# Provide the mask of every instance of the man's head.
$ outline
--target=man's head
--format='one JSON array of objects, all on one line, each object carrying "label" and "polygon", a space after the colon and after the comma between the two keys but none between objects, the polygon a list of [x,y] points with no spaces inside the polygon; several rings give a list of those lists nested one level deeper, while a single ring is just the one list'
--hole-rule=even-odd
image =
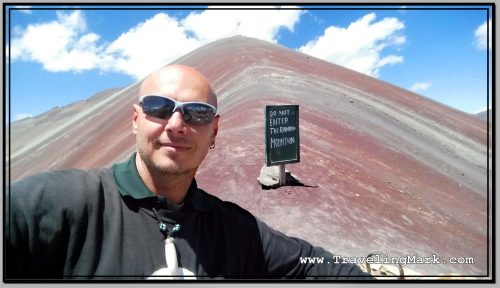
[{"label": "man's head", "polygon": [[[219,115],[215,116],[210,123],[205,123],[213,117],[209,113],[202,117],[195,111],[206,109],[206,105],[183,107],[188,116],[184,119],[182,109],[178,109],[170,116],[168,110],[166,114],[143,113],[149,108],[144,105],[134,104],[133,131],[136,137],[138,155],[151,172],[173,174],[195,174],[198,167],[205,157],[210,146],[214,144],[218,129]],[[190,67],[182,65],[171,65],[163,68],[153,73],[144,80],[140,87],[140,97],[153,95],[162,97],[146,99],[153,106],[160,106],[164,104],[174,104],[163,96],[179,102],[195,102],[206,103],[217,108],[217,99],[207,79],[197,71]],[[196,118],[203,121],[192,121],[189,112]]]}]

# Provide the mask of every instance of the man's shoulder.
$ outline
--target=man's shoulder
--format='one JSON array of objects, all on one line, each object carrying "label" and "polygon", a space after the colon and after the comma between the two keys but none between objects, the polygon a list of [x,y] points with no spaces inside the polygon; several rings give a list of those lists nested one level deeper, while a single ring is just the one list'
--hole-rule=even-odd
[{"label": "man's shoulder", "polygon": [[74,183],[73,181],[93,182],[91,180],[99,181],[107,177],[112,176],[110,168],[96,168],[88,170],[77,169],[75,168],[70,168],[70,169],[46,171],[31,175],[25,177],[16,182],[12,183],[12,186],[19,185],[35,184],[40,183],[56,184],[67,183],[67,184]]},{"label": "man's shoulder", "polygon": [[9,191],[11,195],[19,194],[28,197],[58,197],[61,199],[67,199],[72,197],[83,198],[89,191],[102,190],[101,187],[112,184],[113,178],[110,168],[97,168],[88,170],[74,169],[58,170],[48,171],[28,176],[16,182],[11,184]]},{"label": "man's shoulder", "polygon": [[240,217],[249,219],[254,220],[255,216],[249,211],[242,207],[238,204],[227,200],[223,200],[212,194],[208,193],[202,189],[198,188],[198,190],[201,195],[207,203],[210,210],[216,213],[222,214],[229,217],[232,216]]}]

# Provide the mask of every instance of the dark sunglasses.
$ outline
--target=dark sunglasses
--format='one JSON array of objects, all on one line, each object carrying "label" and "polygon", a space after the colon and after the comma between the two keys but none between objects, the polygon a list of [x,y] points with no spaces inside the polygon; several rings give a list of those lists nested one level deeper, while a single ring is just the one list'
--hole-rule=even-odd
[{"label": "dark sunglasses", "polygon": [[164,96],[148,95],[140,97],[140,104],[145,114],[154,117],[162,119],[169,119],[179,108],[183,116],[184,121],[191,124],[200,125],[210,124],[216,115],[216,108],[209,104],[201,102],[179,102]]}]

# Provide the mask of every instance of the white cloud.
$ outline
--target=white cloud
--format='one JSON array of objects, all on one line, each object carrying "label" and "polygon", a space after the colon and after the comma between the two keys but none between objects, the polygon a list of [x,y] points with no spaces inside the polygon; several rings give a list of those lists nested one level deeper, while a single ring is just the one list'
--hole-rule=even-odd
[{"label": "white cloud", "polygon": [[380,68],[387,65],[392,65],[396,64],[401,63],[405,60],[404,59],[402,56],[391,55],[389,55],[379,60],[376,66]]},{"label": "white cloud", "polygon": [[276,43],[277,39],[278,31],[283,28],[293,31],[295,23],[298,23],[300,17],[304,12],[300,10],[255,10],[256,7],[252,7],[252,10],[245,10],[238,6],[238,10],[206,10],[202,12],[191,12],[182,22],[183,27],[194,34],[197,39],[203,44],[219,39],[235,35],[240,35],[257,38],[267,41]]},{"label": "white cloud", "polygon": [[14,121],[16,121],[27,118],[33,117],[33,115],[29,113],[19,113],[21,114],[16,114],[14,117]]},{"label": "white cloud", "polygon": [[[474,34],[476,47],[479,49],[491,49],[492,47],[492,41],[491,36],[492,24],[490,19],[487,23],[486,21],[475,30]],[[488,25],[489,27],[489,34],[488,31]]]},{"label": "white cloud", "polygon": [[14,11],[17,11],[24,14],[31,15],[32,13],[31,6],[17,5],[19,6],[15,6],[16,10],[12,10]]},{"label": "white cloud", "polygon": [[384,57],[381,55],[384,49],[404,44],[407,38],[399,32],[404,28],[404,24],[396,18],[385,18],[375,23],[376,16],[375,13],[370,13],[352,23],[346,28],[331,26],[324,31],[324,34],[302,46],[298,50],[302,52],[349,68],[372,76],[378,77],[380,69],[384,66],[389,65],[393,65],[404,61],[403,56],[393,55],[388,55]]},{"label": "white cloud", "polygon": [[299,10],[242,10],[240,6],[237,10],[207,10],[191,13],[185,18],[180,20],[163,13],[156,14],[155,16],[140,23],[110,42],[98,45],[101,36],[87,30],[86,20],[81,10],[70,13],[57,12],[57,20],[49,22],[30,25],[24,29],[17,29],[11,44],[11,59],[40,62],[46,70],[54,72],[61,71],[70,71],[77,72],[92,69],[98,69],[102,72],[116,71],[127,74],[139,80],[152,71],[205,44],[222,38],[237,35],[247,36],[269,41],[277,42],[278,33],[280,29],[292,30],[303,12]]},{"label": "white cloud", "polygon": [[416,82],[418,83],[414,83],[410,88],[410,90],[415,92],[423,90],[427,90],[430,87],[431,83],[427,82]]},{"label": "white cloud", "polygon": [[205,10],[201,12],[192,12],[186,18],[179,20],[162,13],[158,14],[123,34],[106,49],[106,67],[126,73],[140,79],[152,71],[172,61],[205,44],[219,39],[236,35],[241,35],[276,42],[277,33],[282,27],[293,31],[293,27],[299,20],[301,10],[243,10],[240,6],[237,10]]},{"label": "white cloud", "polygon": [[104,54],[103,59],[104,68],[108,70],[116,70],[133,76],[137,79],[142,78],[152,71],[199,47],[199,42],[195,39],[188,37],[184,28],[180,25],[179,21],[163,13],[161,13],[139,24],[122,35],[108,46]]},{"label": "white cloud", "polygon": [[[99,44],[100,36],[92,31],[88,31],[85,16],[82,11],[64,12],[57,12],[57,19],[53,21],[28,25],[25,29],[17,27],[13,32],[13,39],[11,43],[11,60],[35,61],[42,64],[45,70],[56,72],[79,72],[97,68],[102,72],[119,72],[140,79],[152,71],[207,43],[226,37],[237,35],[252,37],[277,43],[280,29],[286,29],[293,32],[302,15],[306,13],[302,10],[285,10],[281,9],[267,10],[246,10],[240,7],[234,10],[223,10],[211,9],[191,13],[183,19],[177,19],[162,12],[144,21],[107,43]],[[396,18],[385,18],[377,22],[375,14],[371,13],[350,24],[347,28],[330,27],[325,30],[323,35],[301,47],[300,51],[347,67],[369,75],[377,77],[381,68],[390,65],[394,65],[405,61],[401,55],[381,55],[385,48],[403,45],[406,39],[400,32],[405,25]]]},{"label": "white cloud", "polygon": [[86,33],[86,22],[79,10],[69,14],[57,11],[57,20],[45,23],[28,25],[24,30],[17,28],[15,30],[15,34],[11,43],[11,60],[21,60],[38,62],[43,64],[44,69],[53,72],[73,71],[77,72],[89,69],[95,68],[99,60],[97,55],[98,49],[95,44],[100,37],[94,33]]}]

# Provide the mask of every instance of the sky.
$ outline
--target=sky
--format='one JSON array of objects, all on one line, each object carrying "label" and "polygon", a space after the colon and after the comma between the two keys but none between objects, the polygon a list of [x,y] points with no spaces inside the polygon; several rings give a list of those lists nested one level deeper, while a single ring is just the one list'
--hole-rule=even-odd
[{"label": "sky", "polygon": [[491,106],[491,48],[492,11],[486,5],[450,6],[332,6],[252,6],[248,7],[212,6],[24,6],[7,6],[5,10],[6,29],[5,50],[7,74],[6,82],[8,110],[6,118],[8,122],[36,116],[55,107],[62,107],[90,97],[105,89],[128,86],[140,80],[151,72],[208,43],[235,35],[253,37],[278,44],[377,78],[465,112],[475,114]]}]

